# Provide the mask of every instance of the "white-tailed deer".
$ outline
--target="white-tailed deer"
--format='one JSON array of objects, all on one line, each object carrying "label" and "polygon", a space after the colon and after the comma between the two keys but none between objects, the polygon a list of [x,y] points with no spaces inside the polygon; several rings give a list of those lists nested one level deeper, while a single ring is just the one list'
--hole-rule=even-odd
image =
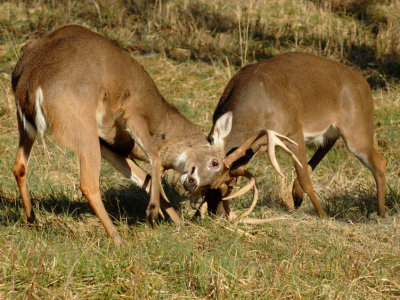
[{"label": "white-tailed deer", "polygon": [[[161,185],[162,170],[173,168],[182,174],[181,179],[187,191],[193,192],[213,182],[220,171],[223,159],[225,155],[222,140],[229,133],[231,122],[231,113],[222,116],[215,127],[214,136],[218,142],[211,145],[203,133],[163,99],[150,76],[133,58],[103,37],[85,28],[73,25],[61,28],[49,35],[35,41],[27,46],[12,75],[12,84],[16,102],[19,133],[19,145],[13,170],[20,191],[27,220],[33,222],[34,216],[27,186],[27,165],[32,146],[36,137],[43,137],[47,129],[51,130],[54,136],[65,145],[76,152],[80,163],[80,178],[81,190],[108,233],[116,243],[120,243],[121,239],[116,230],[102,203],[99,187],[100,161],[102,156],[127,177],[150,193],[150,201],[146,212],[148,221],[151,225],[160,212],[160,193],[162,206],[176,223],[179,223],[179,216],[168,203]],[[151,184],[146,173],[132,159],[147,161],[151,164]]]},{"label": "white-tailed deer", "polygon": [[[313,204],[318,215],[322,217],[326,215],[314,192],[309,175],[335,143],[338,138],[342,137],[348,148],[373,174],[377,188],[377,209],[380,216],[385,217],[385,160],[378,152],[374,146],[373,118],[374,108],[372,95],[368,84],[358,72],[340,63],[304,53],[288,53],[244,67],[231,79],[224,91],[213,116],[214,126],[220,116],[228,112],[233,113],[233,122],[230,134],[223,140],[226,154],[231,152],[259,130],[273,130],[287,136],[299,145],[287,144],[300,163],[294,163],[297,175],[293,185],[292,193],[296,209],[301,205],[303,198],[303,191],[307,193]],[[242,149],[240,155],[235,155],[225,173],[244,167],[255,153],[265,151],[266,140],[259,139],[251,146],[252,140],[247,147]],[[217,203],[227,192],[231,176],[221,174],[214,187],[219,186],[221,192],[210,191],[205,200],[215,209]],[[307,164],[305,142],[313,142],[318,145],[318,149]]]}]

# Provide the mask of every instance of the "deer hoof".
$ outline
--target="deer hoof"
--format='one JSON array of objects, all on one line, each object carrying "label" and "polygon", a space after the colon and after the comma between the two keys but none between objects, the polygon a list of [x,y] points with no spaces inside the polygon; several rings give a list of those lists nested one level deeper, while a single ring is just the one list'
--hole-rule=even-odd
[{"label": "deer hoof", "polygon": [[295,209],[297,209],[301,206],[303,199],[303,198],[298,197],[294,195],[293,194],[294,205]]},{"label": "deer hoof", "polygon": [[122,240],[118,233],[116,232],[115,232],[111,234],[111,237],[113,241],[116,246],[120,246],[122,244]]},{"label": "deer hoof", "polygon": [[292,191],[292,195],[295,209],[297,209],[301,206],[303,199],[303,194],[304,196],[303,190],[300,185],[298,179],[296,178],[293,183]]},{"label": "deer hoof", "polygon": [[33,211],[33,209],[30,214],[27,218],[27,223],[28,221],[29,225],[33,224],[35,220],[35,215]]},{"label": "deer hoof", "polygon": [[159,213],[159,207],[157,210],[155,207],[151,206],[151,208],[150,206],[146,212],[146,219],[148,224],[153,228],[154,228],[155,222],[158,217]]}]

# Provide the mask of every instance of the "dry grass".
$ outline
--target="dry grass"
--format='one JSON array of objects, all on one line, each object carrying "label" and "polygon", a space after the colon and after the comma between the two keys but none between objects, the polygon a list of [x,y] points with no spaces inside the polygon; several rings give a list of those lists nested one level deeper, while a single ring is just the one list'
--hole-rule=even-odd
[{"label": "dry grass", "polygon": [[321,0],[317,1],[275,0],[228,1],[224,0],[211,1],[146,1],[142,0],[134,1],[126,0],[115,1],[105,0],[88,2],[84,1],[33,1],[29,4],[15,0],[6,2],[0,6],[0,22],[4,36],[3,40],[17,39],[18,46],[6,43],[4,51],[8,52],[10,58],[15,58],[19,50],[19,45],[32,35],[39,36],[53,29],[69,23],[81,24],[92,28],[109,37],[128,50],[143,53],[155,52],[179,61],[184,61],[192,59],[237,66],[268,57],[284,51],[306,51],[337,59],[361,68],[373,86],[380,87],[400,78],[399,67],[400,36],[397,29],[400,21],[400,4],[398,0],[384,1],[357,0],[351,1]]},{"label": "dry grass", "polygon": [[[28,2],[12,0],[0,3],[0,284],[0,298],[61,298],[72,299],[103,298],[238,299],[283,298],[395,299],[400,297],[400,224],[399,220],[400,202],[400,137],[399,38],[398,29],[400,3],[396,0],[390,1],[351,0],[347,1],[223,1],[70,1],[62,2],[37,0]],[[118,249],[111,245],[100,223],[79,191],[78,165],[74,154],[49,137],[42,145],[35,145],[31,158],[28,180],[37,218],[34,226],[26,226],[19,195],[11,171],[16,149],[17,135],[14,102],[10,86],[10,74],[28,37],[41,35],[67,23],[83,24],[107,36],[131,53],[150,73],[163,95],[186,116],[206,132],[210,129],[212,112],[228,80],[242,64],[292,50],[312,52],[348,63],[360,69],[374,87],[376,139],[380,151],[387,160],[387,199],[388,217],[383,219],[376,217],[375,188],[371,174],[348,152],[343,143],[338,143],[312,175],[315,189],[330,217],[323,221],[317,219],[308,198],[299,211],[288,213],[285,203],[290,203],[291,184],[294,177],[293,166],[281,151],[278,158],[287,177],[284,181],[277,177],[263,155],[249,166],[259,179],[260,201],[253,214],[262,217],[282,216],[287,219],[260,226],[235,225],[229,229],[225,221],[207,218],[200,222],[177,229],[171,223],[162,221],[154,231],[143,224],[147,195],[132,185],[106,163],[102,163],[101,189],[105,204],[126,243]],[[164,184],[169,196],[186,220],[193,215],[173,172],[168,172]],[[242,209],[251,201],[249,196],[233,204],[235,209]]]}]

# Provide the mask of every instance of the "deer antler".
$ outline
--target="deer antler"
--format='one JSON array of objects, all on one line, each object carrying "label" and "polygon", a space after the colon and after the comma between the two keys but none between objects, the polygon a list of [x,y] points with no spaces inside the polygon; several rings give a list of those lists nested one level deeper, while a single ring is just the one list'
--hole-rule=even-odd
[{"label": "deer antler", "polygon": [[255,179],[252,174],[250,178],[247,176],[243,174],[244,175],[237,175],[232,177],[235,177],[244,176],[250,179],[250,182],[243,187],[238,191],[233,194],[230,195],[223,198],[222,200],[226,201],[231,199],[236,198],[245,194],[252,189],[255,185],[256,184]]},{"label": "deer antler", "polygon": [[[217,194],[218,201],[223,201],[223,207],[226,216],[229,223],[233,224],[239,221],[245,224],[253,224],[253,225],[269,223],[274,222],[279,220],[288,219],[284,217],[278,217],[263,219],[245,218],[251,213],[255,206],[258,200],[258,191],[255,177],[250,172],[243,170],[234,170],[229,173],[229,177],[220,185],[219,190]],[[228,204],[228,200],[238,197],[248,192],[254,186],[253,200],[248,210],[238,216],[235,213],[231,212]],[[251,181],[243,187],[238,191],[231,195],[225,196],[228,192],[230,190],[228,186],[229,182],[234,178],[238,177],[243,176],[249,179]],[[215,198],[215,192],[210,199],[208,194],[197,212],[198,216],[203,217],[206,209],[209,204],[215,201],[210,202],[208,201]]]},{"label": "deer antler", "polygon": [[280,137],[296,145],[298,144],[289,138],[274,131],[269,129],[261,130],[256,134],[252,137],[247,140],[239,147],[233,152],[225,158],[224,163],[226,168],[229,169],[233,163],[245,154],[247,149],[249,149],[252,145],[252,144],[265,135],[267,136],[268,147],[267,148],[268,152],[268,156],[273,166],[280,175],[284,177],[283,173],[281,171],[275,155],[275,147],[279,146],[292,156],[291,157],[301,166],[303,166],[295,155],[280,139]]},{"label": "deer antler", "polygon": [[268,155],[271,162],[271,163],[278,173],[283,177],[285,177],[281,171],[275,155],[275,146],[279,146],[291,155],[291,156],[296,162],[298,164],[302,167],[302,165],[298,159],[292,151],[287,148],[287,146],[278,138],[282,138],[296,145],[297,145],[297,143],[287,137],[276,132],[272,130],[266,130],[267,132],[268,146]]},{"label": "deer antler", "polygon": [[248,184],[241,189],[237,192],[232,195],[223,198],[222,200],[225,201],[243,195],[253,187],[254,189],[252,202],[248,210],[236,217],[231,218],[228,214],[228,219],[230,223],[234,223],[244,218],[251,213],[255,206],[258,200],[258,191],[255,177],[249,172],[244,170],[236,170],[229,174],[233,177],[244,176],[250,180],[249,184]]},{"label": "deer antler", "polygon": [[[248,210],[238,216],[232,212],[225,211],[229,222],[233,224],[239,221],[245,224],[257,225],[288,219],[284,217],[267,218],[263,219],[245,218],[251,213],[255,206],[258,200],[258,191],[255,177],[251,173],[247,171],[241,170],[242,171],[237,170],[233,171],[229,174],[233,177],[244,176],[251,180],[248,184],[232,195],[223,198],[222,200],[225,201],[235,198],[244,194],[249,191],[253,186],[254,188],[253,200]],[[224,208],[226,209],[226,205]]]},{"label": "deer antler", "polygon": [[[284,139],[291,143],[297,145],[297,143],[287,137],[272,130],[267,129],[258,131],[256,134],[247,140],[239,147],[225,158],[224,163],[224,171],[221,177],[215,184],[215,188],[219,189],[222,196],[222,201],[226,201],[243,195],[252,189],[254,189],[252,202],[248,210],[238,216],[235,215],[227,210],[225,212],[230,223],[234,223],[240,220],[244,223],[253,224],[261,224],[274,221],[281,218],[267,219],[243,219],[251,213],[255,206],[258,200],[258,191],[255,177],[250,172],[243,170],[230,170],[232,164],[240,158],[245,155],[246,151],[258,140],[265,135],[267,136],[267,149],[269,158],[276,171],[283,177],[284,176],[280,168],[275,155],[275,147],[279,146],[292,156],[291,157],[301,166],[302,165],[296,156],[280,139]],[[227,193],[229,183],[232,179],[232,177],[238,177],[243,176],[250,180],[248,184],[247,184],[238,191],[231,195],[224,197]]]}]

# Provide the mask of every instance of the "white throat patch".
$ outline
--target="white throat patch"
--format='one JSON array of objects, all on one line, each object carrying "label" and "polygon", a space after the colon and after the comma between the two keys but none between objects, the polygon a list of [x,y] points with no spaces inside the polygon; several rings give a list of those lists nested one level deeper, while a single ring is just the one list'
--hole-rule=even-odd
[{"label": "white throat patch", "polygon": [[173,163],[173,168],[178,171],[178,172],[183,173],[186,168],[187,160],[188,159],[186,153],[184,152],[182,152],[175,160]]}]

